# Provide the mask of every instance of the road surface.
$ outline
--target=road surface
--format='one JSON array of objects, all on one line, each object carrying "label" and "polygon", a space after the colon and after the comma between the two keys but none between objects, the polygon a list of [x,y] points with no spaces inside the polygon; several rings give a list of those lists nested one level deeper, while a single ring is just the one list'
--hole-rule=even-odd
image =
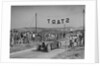
[{"label": "road surface", "polygon": [[13,53],[10,54],[10,58],[28,58],[33,59],[31,58],[36,58],[41,59],[39,58],[48,59],[52,58],[55,59],[84,59],[84,47],[77,47],[73,49],[63,48],[55,49],[49,52],[38,51],[34,48],[33,48],[26,50]]},{"label": "road surface", "polygon": [[38,51],[34,49],[32,49],[24,51],[19,52],[14,54],[14,53],[10,55],[10,58],[50,58],[54,57],[59,54],[65,51],[67,49],[65,49],[59,48],[61,49],[56,49],[49,52]]}]

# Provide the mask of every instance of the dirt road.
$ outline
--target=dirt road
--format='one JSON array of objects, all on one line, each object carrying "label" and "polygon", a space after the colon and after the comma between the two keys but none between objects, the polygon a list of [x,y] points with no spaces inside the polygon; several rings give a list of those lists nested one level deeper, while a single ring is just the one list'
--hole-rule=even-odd
[{"label": "dirt road", "polygon": [[41,59],[39,58],[48,59],[50,58],[55,59],[84,59],[84,47],[77,47],[73,49],[63,48],[56,49],[49,52],[38,51],[33,48],[19,52],[11,54],[10,57],[11,58],[24,58],[31,59],[36,58]]},{"label": "dirt road", "polygon": [[38,51],[33,49],[33,50],[26,51],[28,50],[14,54],[11,54],[10,57],[13,58],[50,58],[54,57],[60,53],[64,52],[66,50],[64,49],[60,48],[62,49],[56,49],[49,52]]}]

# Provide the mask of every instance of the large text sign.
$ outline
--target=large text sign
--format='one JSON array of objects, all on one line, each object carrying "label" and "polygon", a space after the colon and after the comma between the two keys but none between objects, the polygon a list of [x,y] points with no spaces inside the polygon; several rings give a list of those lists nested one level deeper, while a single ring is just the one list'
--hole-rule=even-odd
[{"label": "large text sign", "polygon": [[53,19],[47,19],[48,23],[51,24],[62,24],[69,23],[69,18],[66,18],[64,19],[57,20]]}]

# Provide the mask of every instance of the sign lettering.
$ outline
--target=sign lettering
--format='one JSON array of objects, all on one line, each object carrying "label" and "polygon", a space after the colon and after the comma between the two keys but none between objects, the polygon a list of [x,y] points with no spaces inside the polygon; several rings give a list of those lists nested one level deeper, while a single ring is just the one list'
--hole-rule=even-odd
[{"label": "sign lettering", "polygon": [[69,23],[69,18],[67,18],[65,19],[56,20],[54,19],[47,19],[47,20],[49,24],[60,24]]}]

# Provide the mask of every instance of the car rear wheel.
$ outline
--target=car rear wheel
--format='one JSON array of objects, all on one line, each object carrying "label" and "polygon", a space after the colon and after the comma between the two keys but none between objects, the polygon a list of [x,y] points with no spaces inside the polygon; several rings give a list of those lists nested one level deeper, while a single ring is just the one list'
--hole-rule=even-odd
[{"label": "car rear wheel", "polygon": [[58,46],[59,49],[61,47],[61,43],[59,41]]}]

